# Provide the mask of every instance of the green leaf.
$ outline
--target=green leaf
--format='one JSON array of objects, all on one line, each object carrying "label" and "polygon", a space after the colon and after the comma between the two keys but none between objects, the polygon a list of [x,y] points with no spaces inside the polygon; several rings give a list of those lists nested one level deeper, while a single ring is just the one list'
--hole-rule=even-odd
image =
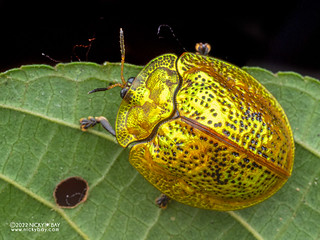
[{"label": "green leaf", "polygon": [[[197,209],[172,201],[166,211],[155,207],[154,200],[160,193],[144,179],[128,162],[128,149],[123,149],[117,145],[116,140],[100,127],[82,133],[79,128],[79,119],[83,117],[105,115],[113,125],[120,102],[119,89],[114,89],[89,95],[86,92],[98,87],[105,87],[111,83],[120,81],[120,64],[69,63],[59,64],[55,67],[40,65],[26,66],[8,71],[0,75],[0,132],[1,136],[0,153],[0,239],[162,239],[320,239],[320,194],[318,182],[320,175],[320,81],[288,72],[275,74],[259,68],[244,68],[271,91],[285,109],[294,132],[296,147],[296,154],[293,174],[286,185],[270,199],[250,208],[233,212],[220,212]],[[71,176],[79,176],[87,180],[89,185],[89,195],[86,202],[73,209],[62,209],[56,206],[52,193],[56,185],[62,180]],[[54,232],[11,231],[26,223],[42,223],[59,224],[58,231]],[[142,67],[126,64],[125,69],[125,78],[137,75]]]}]

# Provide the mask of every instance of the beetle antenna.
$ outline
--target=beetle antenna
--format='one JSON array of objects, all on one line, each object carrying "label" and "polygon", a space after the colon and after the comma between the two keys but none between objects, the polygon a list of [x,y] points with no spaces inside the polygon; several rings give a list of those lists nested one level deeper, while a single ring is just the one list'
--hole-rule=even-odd
[{"label": "beetle antenna", "polygon": [[121,78],[123,86],[127,83],[126,82],[124,78],[124,73],[123,75],[124,70],[125,54],[124,36],[124,34],[122,28],[120,28],[120,44],[121,60]]},{"label": "beetle antenna", "polygon": [[160,38],[164,38],[160,36],[161,28],[164,27],[168,28],[170,31],[172,36],[177,42],[184,51],[187,52],[187,50],[182,44],[178,38],[175,34],[171,26],[170,26],[166,24],[163,24],[159,25],[157,33],[157,36]]},{"label": "beetle antenna", "polygon": [[88,39],[89,44],[85,45],[84,44],[80,44],[74,45],[72,51],[73,51],[73,55],[76,57],[79,62],[81,61],[80,57],[77,54],[77,53],[76,49],[80,48],[87,49],[86,54],[85,52],[86,59],[84,60],[88,61],[89,52],[90,52],[93,42],[97,39],[94,37],[95,33],[93,36],[93,37]]},{"label": "beetle antenna", "polygon": [[61,63],[62,61],[57,60],[44,53],[41,53],[41,55],[56,63]]},{"label": "beetle antenna", "polygon": [[125,53],[124,36],[124,34],[122,28],[120,28],[120,43],[121,61],[121,79],[122,83],[116,83],[110,86],[103,88],[97,88],[92,90],[87,93],[89,94],[94,93],[96,92],[109,90],[115,87],[119,87],[124,88],[126,84],[126,83],[123,72],[124,72]]},{"label": "beetle antenna", "polygon": [[[124,77],[124,71],[125,53],[124,36],[124,34],[122,28],[120,28],[120,43],[121,61],[121,79],[122,83],[117,83],[110,86],[105,89],[107,90],[111,89],[115,87],[119,87],[124,88],[126,85],[126,81]],[[104,91],[106,90],[102,90],[100,91]]]}]

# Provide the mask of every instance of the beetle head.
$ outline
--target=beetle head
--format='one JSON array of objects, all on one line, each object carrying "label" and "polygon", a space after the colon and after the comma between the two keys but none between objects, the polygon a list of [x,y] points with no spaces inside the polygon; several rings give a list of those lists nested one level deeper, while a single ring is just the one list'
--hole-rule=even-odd
[{"label": "beetle head", "polygon": [[121,98],[123,99],[126,94],[130,88],[132,84],[135,79],[134,77],[130,77],[127,81],[124,87],[121,89],[120,94]]}]

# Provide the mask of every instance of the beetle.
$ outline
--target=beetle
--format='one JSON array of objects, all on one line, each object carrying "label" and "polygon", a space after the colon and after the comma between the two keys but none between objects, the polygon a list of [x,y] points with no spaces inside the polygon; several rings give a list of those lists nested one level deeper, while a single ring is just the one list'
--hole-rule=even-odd
[{"label": "beetle", "polygon": [[161,207],[166,207],[168,200],[172,199],[191,206],[205,209],[227,211],[245,208],[263,201],[277,192],[285,183],[292,173],[294,158],[294,143],[291,128],[285,112],[270,92],[247,72],[227,62],[208,56],[210,44],[196,44],[196,53],[185,52],[179,57],[173,54],[164,54],[150,61],[136,77],[125,81],[123,75],[125,52],[122,28],[120,29],[121,63],[121,82],[106,88],[99,88],[90,92],[103,91],[118,86],[122,88],[121,95],[123,99],[119,108],[114,131],[106,117],[91,117],[81,120],[81,129],[85,130],[99,123],[114,136],[122,147],[132,146],[128,160],[149,182],[164,194],[155,202]]}]

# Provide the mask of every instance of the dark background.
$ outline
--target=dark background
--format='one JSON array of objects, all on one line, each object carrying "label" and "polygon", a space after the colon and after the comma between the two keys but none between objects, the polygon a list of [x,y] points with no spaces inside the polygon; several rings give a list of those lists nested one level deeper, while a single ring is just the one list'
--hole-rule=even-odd
[{"label": "dark background", "polygon": [[[320,78],[320,0],[305,1],[301,0],[283,1],[151,1],[146,3],[130,1],[101,1],[72,2],[44,1],[32,6],[29,2],[0,1],[1,12],[0,17],[1,28],[0,49],[0,71],[28,64],[46,64],[55,65],[55,62],[42,55],[43,53],[60,62],[78,61],[76,55],[83,61],[89,61],[100,63],[107,61],[120,62],[119,41],[119,28],[123,27],[125,35],[126,62],[141,65],[145,64],[154,57],[167,52],[182,53],[184,48],[190,51],[194,51],[194,45],[198,42],[209,42],[212,46],[212,55],[240,66],[259,66],[274,71],[295,71],[302,74]],[[86,58],[86,48],[74,47],[78,45],[87,45],[91,37],[96,37]],[[160,34],[161,39],[157,33],[160,24],[170,25],[179,41],[174,38],[169,28],[162,27]]]}]

